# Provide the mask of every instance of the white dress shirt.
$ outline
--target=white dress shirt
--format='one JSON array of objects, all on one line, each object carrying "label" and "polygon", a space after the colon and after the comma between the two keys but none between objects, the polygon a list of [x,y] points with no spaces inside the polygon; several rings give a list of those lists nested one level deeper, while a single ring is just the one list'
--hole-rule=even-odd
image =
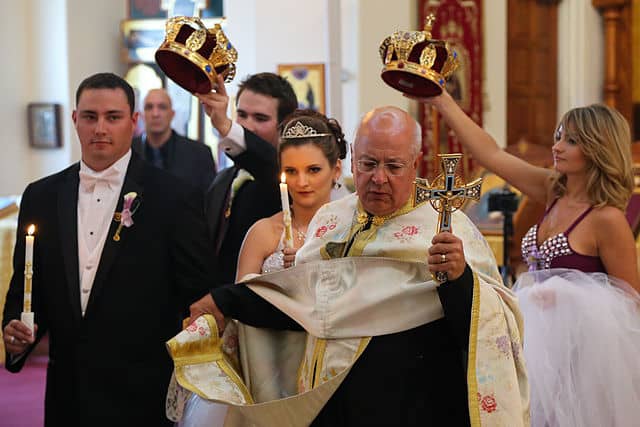
[{"label": "white dress shirt", "polygon": [[[125,155],[108,168],[99,172],[92,171],[85,163],[81,161],[77,211],[78,233],[78,250],[81,308],[83,317],[85,312],[104,246],[109,230],[117,204],[131,156],[131,149]],[[83,173],[96,179],[87,180],[88,184],[83,181]]]},{"label": "white dress shirt", "polygon": [[223,149],[226,155],[232,158],[239,155],[245,151],[246,151],[246,145],[244,133],[244,128],[240,125],[234,121],[226,137],[222,138],[219,142],[219,146]]}]

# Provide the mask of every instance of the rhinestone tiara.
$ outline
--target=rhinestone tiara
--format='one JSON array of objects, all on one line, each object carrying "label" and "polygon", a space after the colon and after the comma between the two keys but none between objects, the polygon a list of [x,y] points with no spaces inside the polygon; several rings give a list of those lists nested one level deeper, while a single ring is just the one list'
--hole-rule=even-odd
[{"label": "rhinestone tiara", "polygon": [[282,138],[285,139],[308,138],[313,137],[332,136],[332,133],[319,133],[317,130],[310,126],[305,125],[299,121],[296,121],[294,125],[287,127],[284,131]]}]

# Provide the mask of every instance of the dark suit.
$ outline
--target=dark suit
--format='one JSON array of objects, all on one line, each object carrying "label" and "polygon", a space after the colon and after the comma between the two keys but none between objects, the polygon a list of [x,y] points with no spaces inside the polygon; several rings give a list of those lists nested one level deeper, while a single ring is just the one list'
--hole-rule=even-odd
[{"label": "dark suit", "polygon": [[[206,195],[205,208],[208,228],[216,249],[217,267],[214,275],[218,284],[234,283],[238,257],[243,240],[249,228],[258,220],[272,215],[281,210],[279,187],[277,152],[272,145],[251,132],[245,129],[246,151],[233,158],[234,166],[227,168],[217,175]],[[248,171],[255,179],[244,183],[235,196],[233,200],[229,218],[224,218],[231,190],[232,183],[240,168]]]},{"label": "dark suit", "polygon": [[[210,148],[206,145],[180,135],[172,130],[171,136],[165,144],[166,150],[165,169],[175,176],[183,180],[193,186],[200,189],[204,192],[208,189],[216,175],[216,169]],[[140,136],[133,139],[132,149],[145,160],[147,160],[143,142]]]},{"label": "dark suit", "polygon": [[[34,251],[33,304],[39,340],[46,331],[50,336],[45,408],[45,423],[49,426],[152,426],[171,425],[165,417],[165,399],[172,368],[164,343],[180,330],[181,322],[189,303],[202,296],[210,286],[209,261],[213,250],[207,239],[200,192],[167,173],[148,164],[132,153],[116,211],[121,211],[124,194],[135,190],[140,201],[131,227],[122,229],[120,242],[112,240],[118,223],[112,220],[84,316],[81,315],[78,266],[77,207],[79,180],[79,164],[31,184],[25,189],[19,215],[18,236],[14,254],[14,270],[4,312],[4,323],[19,317],[22,309],[24,257],[24,231],[31,222],[37,226]],[[16,372],[21,369],[26,356],[6,366],[9,371]]]}]

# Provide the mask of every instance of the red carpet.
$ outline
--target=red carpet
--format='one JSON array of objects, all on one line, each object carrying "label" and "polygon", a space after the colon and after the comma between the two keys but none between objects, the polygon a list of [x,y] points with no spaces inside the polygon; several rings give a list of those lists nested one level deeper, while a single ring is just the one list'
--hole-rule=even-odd
[{"label": "red carpet", "polygon": [[0,365],[0,427],[43,427],[44,413],[44,400],[46,369],[48,357],[41,355],[31,355],[20,372],[16,374],[8,372],[4,366]]}]

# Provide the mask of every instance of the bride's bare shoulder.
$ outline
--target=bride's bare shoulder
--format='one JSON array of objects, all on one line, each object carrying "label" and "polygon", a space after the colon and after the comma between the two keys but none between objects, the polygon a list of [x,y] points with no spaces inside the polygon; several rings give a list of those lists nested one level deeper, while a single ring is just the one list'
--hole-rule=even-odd
[{"label": "bride's bare shoulder", "polygon": [[282,233],[283,229],[283,216],[281,211],[269,217],[258,220],[250,229],[249,232],[254,235],[254,237],[262,239],[269,239],[264,242],[274,239],[278,239]]}]

